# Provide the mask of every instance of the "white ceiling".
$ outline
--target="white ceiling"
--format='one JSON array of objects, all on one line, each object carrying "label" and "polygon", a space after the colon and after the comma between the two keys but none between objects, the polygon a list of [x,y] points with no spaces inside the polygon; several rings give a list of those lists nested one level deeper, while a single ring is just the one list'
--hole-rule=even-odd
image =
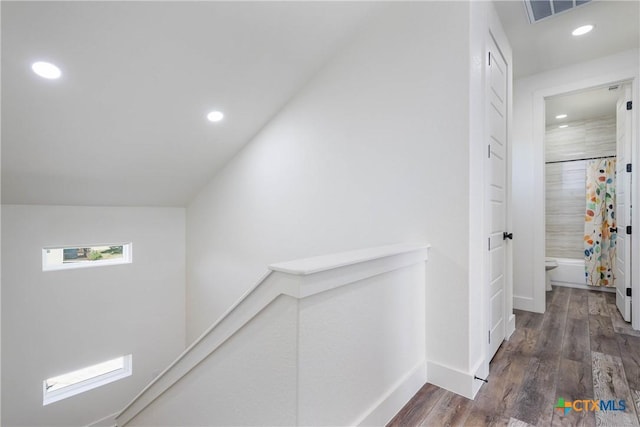
[{"label": "white ceiling", "polygon": [[[612,85],[610,91],[609,87],[603,87],[586,90],[575,93],[565,94],[556,96],[546,99],[545,106],[546,125],[551,126],[576,121],[598,118],[605,116],[614,116],[616,112],[616,103],[618,99],[623,93],[621,85]],[[561,114],[567,114],[567,118],[561,119],[554,118]]]},{"label": "white ceiling", "polygon": [[[2,1],[2,203],[135,206],[184,206],[227,161],[258,132],[342,45],[364,20],[382,8],[375,2],[12,2]],[[638,46],[639,1],[598,1],[532,25],[528,23],[522,1],[495,2],[514,51],[514,73],[518,77],[613,53]],[[64,76],[58,81],[45,81],[30,72],[30,63],[44,59],[60,65]],[[576,40],[568,32],[587,21],[597,24],[594,32]],[[204,120],[207,113],[216,108],[227,114],[222,122],[214,124]]]},{"label": "white ceiling", "polygon": [[[514,78],[522,77],[635,48],[640,47],[640,1],[636,0],[615,1],[611,0],[593,0],[589,3],[533,24],[529,24],[523,0],[512,0],[508,1],[494,1],[497,11],[513,50],[513,66]],[[571,30],[586,24],[594,24],[595,28],[592,32],[580,37],[571,36]]]},{"label": "white ceiling", "polygon": [[[203,185],[263,126],[343,43],[377,6],[370,3],[308,2],[2,2],[2,203],[135,206],[184,206]],[[43,80],[31,72],[30,64],[37,60],[49,60],[62,68],[62,79],[54,81]],[[204,118],[213,108],[225,112],[224,121],[214,124]]]}]

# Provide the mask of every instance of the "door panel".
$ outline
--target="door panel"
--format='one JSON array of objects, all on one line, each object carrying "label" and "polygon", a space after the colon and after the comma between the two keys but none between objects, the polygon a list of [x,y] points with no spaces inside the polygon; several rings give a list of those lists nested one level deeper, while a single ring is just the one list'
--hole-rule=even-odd
[{"label": "door panel", "polygon": [[492,200],[491,205],[491,212],[492,222],[491,233],[498,233],[499,240],[502,240],[502,233],[504,230],[505,219],[504,204],[502,201]]},{"label": "door panel", "polygon": [[624,320],[628,322],[631,320],[631,297],[627,295],[627,289],[631,289],[631,280],[630,269],[631,253],[630,236],[626,234],[626,226],[631,225],[631,173],[626,171],[626,164],[631,162],[631,111],[626,110],[626,102],[631,99],[630,87],[626,84],[623,88],[623,93],[617,102],[616,111],[616,147],[617,151],[616,174],[616,215],[618,231],[617,235],[615,268],[616,304]]},{"label": "door panel", "polygon": [[[496,281],[503,275],[504,269],[504,256],[501,254],[496,254],[499,256],[492,257],[491,262],[491,266],[490,277],[492,284]],[[504,251],[503,247],[498,247],[500,248],[494,249],[497,251]]]},{"label": "door panel", "polygon": [[492,175],[491,176],[491,185],[495,187],[497,191],[491,193],[494,193],[500,197],[504,195],[505,175],[505,160],[499,151],[491,149],[491,157],[490,166]]},{"label": "door panel", "polygon": [[[499,337],[504,329],[504,283],[502,282],[499,287],[500,289],[494,296],[491,300],[491,317],[494,319],[498,319],[496,324],[492,325],[490,333],[493,338]],[[495,354],[500,345],[502,341],[498,341],[496,338],[496,342],[492,341],[491,346],[491,351]]]},{"label": "door panel", "polygon": [[490,42],[491,62],[489,66],[491,70],[490,77],[490,88],[496,99],[501,107],[501,111],[506,111],[506,101],[506,64],[492,39]]},{"label": "door panel", "polygon": [[502,125],[504,125],[505,118],[503,113],[497,110],[495,105],[491,104],[489,111],[489,123],[490,135],[494,135],[497,143],[501,145],[506,139],[506,128]]},{"label": "door panel", "polygon": [[487,181],[485,195],[487,206],[489,241],[488,247],[489,267],[488,277],[489,313],[489,351],[488,358],[491,359],[505,338],[505,241],[503,237],[506,225],[506,168],[507,140],[506,123],[507,67],[505,62],[494,42],[490,39],[489,46],[489,63],[487,69],[487,115],[486,120],[488,135],[487,139],[489,156],[487,164]]}]

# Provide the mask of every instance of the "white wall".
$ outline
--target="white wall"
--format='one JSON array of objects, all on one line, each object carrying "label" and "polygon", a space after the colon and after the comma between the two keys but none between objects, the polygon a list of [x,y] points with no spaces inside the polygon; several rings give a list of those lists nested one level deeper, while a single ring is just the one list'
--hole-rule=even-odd
[{"label": "white wall", "polygon": [[[2,426],[76,426],[85,425],[118,411],[160,371],[185,348],[185,210],[178,208],[134,208],[31,206],[3,205],[2,210],[2,340],[2,365],[4,374],[2,380]],[[44,379],[129,353],[133,354],[133,376],[67,399],[42,407],[42,383]],[[47,246],[97,244],[112,242],[133,242],[133,264],[43,272],[41,249]]]},{"label": "white wall", "polygon": [[427,272],[427,358],[465,372],[469,371],[469,325],[480,321],[468,317],[469,295],[469,65],[469,2],[419,2],[390,4],[378,18],[364,26],[351,43],[338,53],[290,103],[208,184],[187,209],[188,341],[194,340],[263,274],[270,263],[327,253],[400,242],[428,242],[432,244]]},{"label": "white wall", "polygon": [[298,338],[300,365],[298,370],[299,404],[297,425],[305,426],[316,425],[385,425],[423,385],[426,379],[425,346],[425,297],[424,293],[425,273],[424,262],[355,282],[351,286],[334,289],[301,300],[299,307],[300,334]]},{"label": "white wall", "polygon": [[280,296],[225,342],[211,355],[206,358],[129,422],[120,425],[141,427],[176,426],[251,426],[270,425],[295,426],[297,417],[297,331],[298,301],[288,296]]},{"label": "white wall", "polygon": [[[2,373],[2,333],[1,335],[2,327],[2,315],[1,313],[2,301],[1,297],[2,293],[2,269],[1,265],[2,255],[1,244],[0,246],[0,396],[2,395]],[[0,424],[2,419],[2,399],[0,398]],[[1,128],[1,119],[2,115],[0,106],[0,130]],[[2,7],[0,7],[0,23],[1,21],[1,13]],[[1,98],[1,84],[0,86],[0,100]],[[1,162],[1,150],[0,148],[0,164]],[[1,222],[1,208],[0,210],[0,224]],[[0,226],[0,238],[2,233]],[[0,178],[0,189],[2,187]],[[1,189],[0,191],[0,200],[1,198]],[[1,74],[0,76],[0,82],[1,80]],[[1,46],[1,39],[0,44]],[[1,141],[0,144],[1,147]]]},{"label": "white wall", "polygon": [[[544,146],[543,142],[544,128],[544,97],[594,86],[604,85],[622,79],[637,76],[639,59],[638,50],[631,50],[607,57],[519,79],[514,82],[513,180],[514,308],[541,312],[545,309],[544,249]],[[637,95],[637,83],[635,90]]]},{"label": "white wall", "polygon": [[284,425],[312,426],[385,425],[426,382],[425,342],[425,273],[426,247],[402,245],[338,254],[320,258],[297,260],[271,266],[273,272],[251,290],[239,305],[190,347],[171,367],[128,406],[118,418],[118,426],[153,426]]}]

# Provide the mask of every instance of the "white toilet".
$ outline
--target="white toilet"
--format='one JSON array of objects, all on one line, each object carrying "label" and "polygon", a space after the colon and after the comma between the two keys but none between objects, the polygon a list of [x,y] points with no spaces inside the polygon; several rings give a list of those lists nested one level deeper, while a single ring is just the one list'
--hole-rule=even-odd
[{"label": "white toilet", "polygon": [[546,291],[551,291],[552,289],[551,282],[550,271],[558,267],[558,263],[556,259],[547,257],[545,259],[545,267],[546,273],[545,271],[546,285]]}]

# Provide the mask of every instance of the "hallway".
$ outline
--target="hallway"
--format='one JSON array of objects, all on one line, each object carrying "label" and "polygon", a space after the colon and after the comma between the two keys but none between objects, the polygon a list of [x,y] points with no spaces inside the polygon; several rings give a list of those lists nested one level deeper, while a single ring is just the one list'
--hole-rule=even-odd
[{"label": "hallway", "polygon": [[[429,384],[423,387],[388,425],[392,426],[436,425],[503,426],[553,425],[564,426],[584,425],[589,426],[639,426],[637,409],[640,404],[640,331],[634,331],[621,318],[615,306],[615,294],[553,286],[553,291],[547,292],[547,309],[545,314],[516,311],[516,330],[508,342],[504,343],[492,361],[489,383],[483,386],[473,401]],[[626,411],[581,411],[571,410],[566,414],[555,407],[561,397],[566,402],[577,400],[615,400],[617,406],[622,399],[626,404]]]}]

